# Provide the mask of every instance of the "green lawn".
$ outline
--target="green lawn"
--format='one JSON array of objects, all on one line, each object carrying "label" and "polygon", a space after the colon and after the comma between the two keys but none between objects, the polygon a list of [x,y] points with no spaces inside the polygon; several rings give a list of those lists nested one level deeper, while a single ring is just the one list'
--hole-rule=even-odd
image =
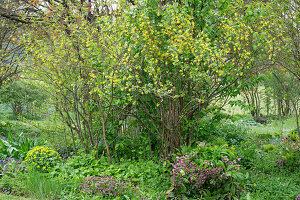
[{"label": "green lawn", "polygon": [[250,127],[254,133],[267,134],[271,134],[278,133],[284,135],[282,136],[286,136],[286,134],[296,129],[296,121],[295,117],[291,117],[284,120],[274,120],[266,125],[256,126]]}]

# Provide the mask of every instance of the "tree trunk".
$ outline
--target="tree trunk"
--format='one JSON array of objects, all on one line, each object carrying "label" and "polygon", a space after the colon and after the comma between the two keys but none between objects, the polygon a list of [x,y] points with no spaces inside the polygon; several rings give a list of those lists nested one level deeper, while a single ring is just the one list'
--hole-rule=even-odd
[{"label": "tree trunk", "polygon": [[281,118],[281,110],[282,104],[281,106],[281,102],[278,98],[277,103],[278,107],[277,105],[278,115],[278,117]]},{"label": "tree trunk", "polygon": [[[100,109],[101,117],[102,125],[103,139],[105,143],[107,154],[109,163],[111,163],[111,158],[109,148],[109,146],[106,139],[106,135],[105,122],[104,115],[103,111],[104,112],[101,104],[99,102],[98,104]],[[98,152],[98,149],[97,150]]]},{"label": "tree trunk", "polygon": [[287,99],[285,101],[285,113],[284,111],[285,116],[288,116],[290,112],[290,101],[291,100]]},{"label": "tree trunk", "polygon": [[300,132],[299,123],[299,119],[298,110],[296,104],[294,100],[291,100],[292,103],[295,111],[296,120],[297,128],[298,136],[300,140]]},{"label": "tree trunk", "polygon": [[14,102],[16,103],[12,103],[13,113],[15,115],[21,115],[23,110],[23,106],[21,102]]}]

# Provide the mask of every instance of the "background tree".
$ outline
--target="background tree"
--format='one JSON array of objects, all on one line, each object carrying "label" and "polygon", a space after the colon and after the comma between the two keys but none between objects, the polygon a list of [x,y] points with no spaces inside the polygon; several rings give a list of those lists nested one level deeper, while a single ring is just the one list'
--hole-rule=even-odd
[{"label": "background tree", "polygon": [[[299,134],[299,126],[298,113],[297,98],[295,99],[298,93],[297,91],[290,92],[289,90],[294,87],[288,86],[287,82],[283,81],[285,78],[283,77],[288,77],[292,80],[295,85],[298,85],[300,81],[300,26],[299,22],[300,14],[300,5],[299,1],[292,0],[288,0],[280,1],[274,0],[269,2],[269,7],[272,11],[269,17],[272,27],[268,30],[273,36],[276,40],[276,44],[273,51],[271,55],[274,61],[275,70],[273,75],[277,83],[281,83],[276,87],[281,87],[283,96],[284,97],[278,100],[278,112],[280,115],[280,110],[282,110],[282,102],[284,98],[286,100],[286,108],[289,108],[289,102],[291,102],[295,112],[297,122],[298,132]],[[287,113],[288,109],[285,110]],[[277,73],[281,73],[281,75]]]},{"label": "background tree", "polygon": [[287,116],[292,113],[294,113],[296,118],[297,127],[298,133],[299,131],[299,100],[300,96],[299,89],[300,83],[294,75],[293,73],[286,72],[281,68],[276,68],[278,69],[273,69],[272,73],[267,76],[266,77],[264,83],[265,87],[271,91],[272,97],[275,101],[273,101],[277,103],[276,108],[277,106],[277,114],[279,117],[283,116]]},{"label": "background tree", "polygon": [[0,87],[2,86],[5,81],[17,75],[20,71],[20,65],[24,57],[24,55],[22,49],[17,40],[17,39],[19,35],[19,30],[15,25],[15,24],[7,20],[0,17]]},{"label": "background tree", "polygon": [[12,109],[14,115],[22,115],[25,110],[28,115],[33,107],[36,106],[36,107],[40,107],[47,97],[40,88],[28,82],[27,82],[19,80],[15,81],[12,81],[3,86],[0,90],[0,102],[8,104]]},{"label": "background tree", "polygon": [[284,1],[272,0],[269,5],[272,12],[272,14],[269,18],[273,27],[269,31],[276,39],[276,45],[274,45],[274,50],[272,55],[276,63],[276,65],[280,65],[280,67],[284,68],[291,73],[300,81],[300,28],[299,20],[300,16],[300,5],[299,1],[291,0],[282,0]]}]

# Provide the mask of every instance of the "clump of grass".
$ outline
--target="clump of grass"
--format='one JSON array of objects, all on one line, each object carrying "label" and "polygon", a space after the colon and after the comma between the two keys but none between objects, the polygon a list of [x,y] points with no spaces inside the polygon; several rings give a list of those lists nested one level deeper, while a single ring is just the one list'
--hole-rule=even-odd
[{"label": "clump of grass", "polygon": [[46,173],[42,173],[32,169],[26,174],[27,179],[24,183],[25,188],[24,188],[26,192],[27,192],[33,196],[38,199],[57,199],[63,188],[61,186],[58,182],[48,176],[50,175]]}]

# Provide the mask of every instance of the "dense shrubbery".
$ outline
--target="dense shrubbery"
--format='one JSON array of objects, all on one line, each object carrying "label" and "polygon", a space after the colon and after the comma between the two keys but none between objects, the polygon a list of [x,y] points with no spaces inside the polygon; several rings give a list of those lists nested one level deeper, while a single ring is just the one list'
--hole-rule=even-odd
[{"label": "dense shrubbery", "polygon": [[40,132],[41,131],[34,127],[19,121],[0,120],[0,136],[2,137],[6,137],[10,134],[9,133],[16,135],[18,135],[22,133],[27,136],[32,137],[34,137],[39,136]]},{"label": "dense shrubbery", "polygon": [[[114,152],[114,157],[118,160],[122,159],[120,158],[127,159],[131,159],[135,160],[144,159],[151,159],[151,153],[154,154],[154,153],[158,154],[155,152],[151,152],[150,150],[149,143],[149,139],[141,134],[137,135],[133,137],[125,136],[119,136],[115,141],[114,145],[114,149],[112,149],[113,154]],[[105,150],[103,141],[102,143],[102,149],[101,153]],[[153,149],[153,144],[152,147]]]}]

